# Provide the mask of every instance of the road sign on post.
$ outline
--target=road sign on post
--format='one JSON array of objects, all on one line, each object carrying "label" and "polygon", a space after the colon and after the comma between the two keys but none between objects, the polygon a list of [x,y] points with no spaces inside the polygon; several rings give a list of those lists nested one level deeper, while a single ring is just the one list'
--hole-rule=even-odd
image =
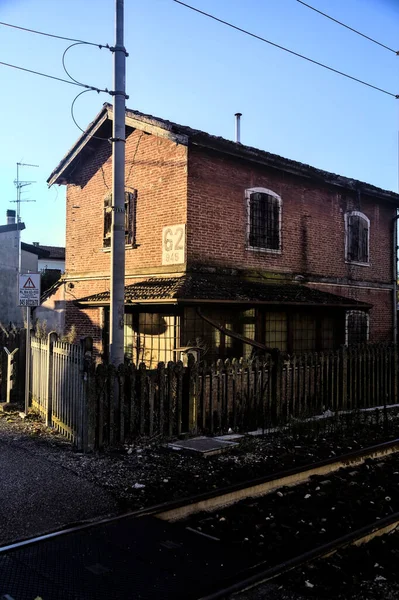
[{"label": "road sign on post", "polygon": [[40,273],[28,273],[26,274],[19,274],[19,287],[18,285],[19,293],[18,299],[19,306],[31,307],[35,307],[40,305]]}]

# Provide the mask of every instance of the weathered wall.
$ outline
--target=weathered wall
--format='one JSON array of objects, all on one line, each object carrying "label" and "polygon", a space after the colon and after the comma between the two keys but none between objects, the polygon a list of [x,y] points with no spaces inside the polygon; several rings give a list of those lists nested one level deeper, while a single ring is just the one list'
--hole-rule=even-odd
[{"label": "weathered wall", "polygon": [[[187,167],[187,148],[172,141],[135,130],[127,137],[126,148],[126,169],[125,188],[137,190],[136,237],[137,248],[126,248],[126,274],[145,270],[180,271],[183,267],[162,267],[162,228],[167,225],[186,224]],[[109,275],[110,261],[110,251],[103,248],[104,214],[104,199],[111,189],[111,156],[109,143],[105,142],[103,146],[87,161],[77,176],[81,185],[69,185],[67,192],[66,269],[67,276],[97,274]]]},{"label": "weathered wall", "polygon": [[[393,309],[392,284],[392,263],[393,259],[392,220],[396,212],[394,206],[371,198],[309,181],[303,178],[194,148],[190,148],[189,162],[187,234],[188,246],[188,267],[194,268],[199,266],[236,268],[258,272],[270,277],[285,275],[289,277],[303,276],[305,282],[318,282],[320,289],[372,304],[370,324],[370,340],[392,340]],[[282,198],[282,245],[280,254],[250,250],[246,248],[247,214],[245,190],[254,187],[262,187],[272,190]],[[345,212],[353,210],[362,211],[370,220],[370,265],[348,264],[345,259]]]},{"label": "weathered wall", "polygon": [[24,309],[18,306],[18,242],[19,238],[17,230],[8,232],[0,233],[0,322],[7,325],[11,322],[18,326],[23,326],[24,320]]},{"label": "weathered wall", "polygon": [[32,253],[22,250],[21,253],[21,270],[27,272],[38,272],[38,256]]},{"label": "weathered wall", "polygon": [[34,309],[33,316],[34,321],[38,320],[43,324],[45,321],[47,334],[51,331],[55,331],[60,335],[64,334],[65,326],[65,311],[66,303],[65,284],[61,283],[51,296],[44,301],[40,306]]}]

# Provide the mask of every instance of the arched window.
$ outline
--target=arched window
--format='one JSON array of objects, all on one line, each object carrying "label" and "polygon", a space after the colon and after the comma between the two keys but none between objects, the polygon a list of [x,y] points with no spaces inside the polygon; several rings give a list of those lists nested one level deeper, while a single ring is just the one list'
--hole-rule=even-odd
[{"label": "arched window", "polygon": [[272,191],[264,188],[251,188],[246,191],[247,213],[247,247],[250,249],[258,249],[262,251],[281,252],[281,197]]},{"label": "arched window", "polygon": [[369,316],[366,312],[358,310],[354,310],[346,312],[346,344],[349,345],[357,344],[367,342],[369,338]]},{"label": "arched window", "polygon": [[366,215],[360,212],[354,211],[345,214],[346,237],[346,260],[350,262],[369,264],[369,242],[370,222]]}]

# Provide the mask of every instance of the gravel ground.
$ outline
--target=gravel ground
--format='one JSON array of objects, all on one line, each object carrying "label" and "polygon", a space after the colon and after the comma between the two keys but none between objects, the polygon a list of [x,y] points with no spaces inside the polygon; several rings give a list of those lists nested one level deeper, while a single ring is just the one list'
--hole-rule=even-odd
[{"label": "gravel ground", "polygon": [[122,447],[118,450],[84,455],[75,451],[67,440],[53,430],[45,427],[39,420],[32,418],[23,421],[17,414],[8,415],[0,413],[0,440],[39,458],[73,473],[82,479],[95,484],[115,497],[120,511],[133,510],[174,499],[181,498],[272,473],[342,454],[398,436],[399,428],[399,414],[397,409],[391,413],[388,436],[380,420],[360,423],[356,421],[348,425],[344,433],[338,433],[332,424],[330,428],[318,423],[304,431],[292,431],[260,437],[245,436],[239,444],[224,454],[207,457],[167,449],[158,441],[139,440],[135,445]]},{"label": "gravel ground", "polygon": [[399,533],[395,532],[380,538],[376,538],[367,544],[357,548],[353,547],[341,551],[327,559],[321,560],[287,574],[270,584],[263,584],[250,590],[234,595],[234,600],[260,600],[266,598],[270,600],[348,600],[399,600],[399,572],[397,568],[399,553]]},{"label": "gravel ground", "polygon": [[236,548],[239,553],[245,548],[245,556],[253,556],[254,563],[265,561],[265,568],[273,566],[362,527],[399,510],[399,456],[393,455],[379,462],[369,461],[356,468],[350,467],[325,476],[314,476],[309,482],[290,488],[284,487],[274,493],[256,499],[250,498],[213,513],[200,513],[185,520],[186,525],[218,539],[223,543]]}]

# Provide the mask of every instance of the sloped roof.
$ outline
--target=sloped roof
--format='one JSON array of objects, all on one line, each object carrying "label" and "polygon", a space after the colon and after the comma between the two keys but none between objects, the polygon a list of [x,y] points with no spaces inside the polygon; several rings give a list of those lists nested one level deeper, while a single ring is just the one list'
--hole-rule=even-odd
[{"label": "sloped roof", "polygon": [[21,222],[20,223],[8,224],[4,225],[0,225],[0,234],[3,233],[20,230],[21,231],[25,229],[25,224]]},{"label": "sloped roof", "polygon": [[[293,283],[267,283],[248,280],[232,276],[226,276],[195,273],[171,278],[151,278],[125,287],[125,304],[168,302],[173,303],[212,302],[248,304],[256,303],[265,304],[302,305],[356,308],[370,308],[371,305],[302,285]],[[110,304],[110,292],[106,291],[83,298],[76,302],[80,305],[104,306]]]},{"label": "sloped roof", "polygon": [[[243,159],[314,180],[349,190],[358,190],[364,193],[399,204],[399,194],[353,179],[322,170],[300,162],[285,158],[275,154],[236,142],[160,118],[130,109],[126,109],[126,127],[137,128],[150,132],[155,128],[171,139],[181,144],[198,146]],[[113,118],[113,107],[109,104],[104,104],[103,108],[50,175],[47,181],[50,186],[55,183],[62,184],[68,183],[75,166],[75,162],[86,145],[90,143],[98,143],[92,136],[102,137],[106,139],[111,135],[110,124]]]},{"label": "sloped roof", "polygon": [[44,250],[49,253],[48,256],[51,259],[65,260],[65,247],[48,246],[44,245],[40,245],[36,247]]},{"label": "sloped roof", "polygon": [[40,258],[45,258],[49,257],[49,252],[42,247],[37,246],[32,244],[24,243],[26,242],[21,242],[21,249],[32,254],[34,254]]}]

